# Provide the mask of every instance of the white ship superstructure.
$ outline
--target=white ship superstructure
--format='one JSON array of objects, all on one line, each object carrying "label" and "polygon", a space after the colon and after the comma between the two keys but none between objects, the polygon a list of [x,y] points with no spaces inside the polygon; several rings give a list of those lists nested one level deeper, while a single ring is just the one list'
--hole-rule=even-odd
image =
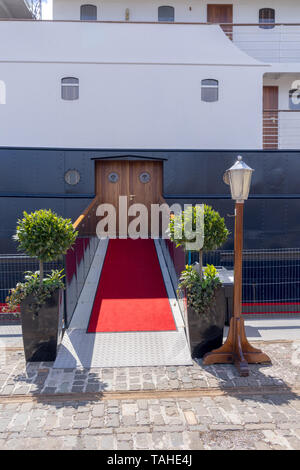
[{"label": "white ship superstructure", "polygon": [[155,1],[96,1],[88,5],[78,0],[53,0],[53,21],[1,21],[0,26],[0,49],[1,79],[6,85],[6,106],[0,109],[2,120],[0,143],[5,146],[26,146],[92,148],[247,149],[296,149],[300,143],[300,81],[300,22],[300,4],[296,0],[264,2],[239,0],[231,3],[196,1],[187,2],[177,1],[166,4]]},{"label": "white ship superstructure", "polygon": [[162,184],[162,197],[169,203],[210,203],[224,215],[231,213],[231,201],[221,176],[240,153],[255,170],[246,228],[245,247],[257,249],[264,247],[299,247],[299,219],[300,79],[300,0],[211,0],[172,1],[152,0],[53,0],[53,18],[40,20],[40,1],[0,0],[0,211],[5,215],[0,231],[0,252],[5,253],[15,249],[11,237],[15,229],[15,222],[23,210],[30,211],[40,207],[50,207],[58,213],[75,220],[97,194],[106,203],[115,180],[106,179],[115,172],[126,179],[127,197],[135,196],[136,190],[130,190],[129,166],[134,174],[155,171]]}]

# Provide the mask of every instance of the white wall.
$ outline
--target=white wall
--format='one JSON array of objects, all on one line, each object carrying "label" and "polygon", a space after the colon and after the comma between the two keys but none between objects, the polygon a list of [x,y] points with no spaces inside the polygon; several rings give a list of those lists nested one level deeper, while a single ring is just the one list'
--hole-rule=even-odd
[{"label": "white wall", "polygon": [[125,20],[125,9],[130,8],[130,21],[157,21],[157,7],[163,5],[175,6],[175,21],[196,22],[207,22],[207,4],[233,4],[233,21],[236,23],[258,23],[258,9],[270,7],[276,9],[276,22],[297,22],[300,17],[300,2],[297,0],[250,0],[218,0],[206,1],[192,0],[188,1],[184,0],[121,0],[117,1],[111,0],[53,0],[53,19],[80,20],[80,5],[87,3],[97,5],[98,9],[98,20]]},{"label": "white wall", "polygon": [[[272,29],[263,29],[256,26],[234,26],[232,35],[234,43],[241,49],[251,56],[261,61],[269,63],[300,63],[300,26],[277,26]],[[130,15],[130,21],[157,21],[159,5],[170,5],[175,7],[175,22],[207,22],[207,3],[227,4],[229,0],[214,0],[210,2],[195,0],[169,0],[165,2],[161,0],[121,0],[117,1],[111,0],[91,1],[98,9],[98,20],[125,21],[125,10],[129,7]],[[272,7],[276,10],[275,22],[297,22],[300,18],[300,2],[296,0],[288,0],[283,2],[279,0],[266,1],[260,0],[234,0],[233,5],[233,23],[250,23],[257,24],[259,20],[259,9],[263,7]],[[54,19],[75,20],[80,20],[80,7],[86,0],[54,0]]]},{"label": "white wall", "polygon": [[[261,149],[261,105],[262,76],[266,68],[238,50],[230,41],[225,41],[217,26],[189,26],[147,25],[146,31],[144,25],[104,25],[76,23],[37,23],[7,23],[0,31],[0,79],[6,83],[6,105],[0,105],[0,146],[116,148],[233,149]],[[61,100],[60,79],[67,76],[79,77],[80,83],[80,100],[71,102]],[[214,103],[201,102],[201,79],[212,78],[219,80],[219,101]],[[2,46],[5,37],[6,47]]]}]

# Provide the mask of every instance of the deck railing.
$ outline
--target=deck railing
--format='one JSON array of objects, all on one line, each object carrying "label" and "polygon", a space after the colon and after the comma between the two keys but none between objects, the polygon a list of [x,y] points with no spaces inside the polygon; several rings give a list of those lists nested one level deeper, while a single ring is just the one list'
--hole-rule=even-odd
[{"label": "deck railing", "polygon": [[300,110],[263,110],[263,149],[300,149]]},{"label": "deck railing", "polygon": [[300,23],[286,23],[262,24],[244,24],[228,24],[220,25],[227,37],[233,41],[239,48],[254,58],[260,61],[270,63],[279,63],[300,62]]},{"label": "deck railing", "polygon": [[[238,47],[249,55],[263,62],[272,63],[278,63],[300,62],[300,23],[220,23],[219,25],[223,30],[226,36],[235,43]],[[144,24],[171,25],[196,25],[203,26],[211,25],[214,23],[194,22],[178,22],[138,21],[115,21],[111,20],[95,21],[65,20],[44,20],[45,22],[62,23],[86,23],[109,24]],[[32,1],[36,19],[40,19],[39,7],[38,6],[39,2]],[[11,19],[0,19],[0,21],[11,21]],[[15,19],[12,21],[32,21],[30,20],[21,20]]]},{"label": "deck railing", "polygon": [[92,263],[99,243],[99,239],[96,235],[96,212],[99,201],[98,197],[95,197],[89,205],[73,224],[74,229],[79,233],[75,243],[71,249],[69,249],[65,257],[66,283],[66,291],[65,295],[66,299],[65,303],[66,311],[65,317],[67,326],[69,325],[77,304],[83,287]]}]

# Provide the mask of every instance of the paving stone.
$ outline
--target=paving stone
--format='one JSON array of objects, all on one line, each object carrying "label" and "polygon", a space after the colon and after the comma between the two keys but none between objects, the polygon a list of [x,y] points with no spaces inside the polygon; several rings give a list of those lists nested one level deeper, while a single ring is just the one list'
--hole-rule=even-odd
[{"label": "paving stone", "polygon": [[185,437],[184,440],[187,444],[188,449],[191,450],[203,450],[204,448],[202,441],[201,441],[199,432],[188,432],[183,433]]},{"label": "paving stone", "polygon": [[98,417],[102,417],[104,414],[104,404],[96,404],[98,405],[94,405],[92,409],[92,416]]},{"label": "paving stone", "polygon": [[111,416],[107,416],[106,425],[108,427],[119,427],[120,423],[119,416],[117,415],[109,415]]},{"label": "paving stone", "polygon": [[100,448],[103,450],[113,450],[115,447],[115,440],[114,436],[101,436],[100,441]]},{"label": "paving stone", "polygon": [[254,443],[256,450],[272,450],[270,446],[267,443],[258,441]]},{"label": "paving stone", "polygon": [[150,421],[152,421],[154,425],[159,426],[163,426],[165,423],[165,421],[162,415],[158,414],[156,415],[154,415],[153,419]]},{"label": "paving stone", "polygon": [[81,413],[77,413],[74,417],[75,421],[80,420],[88,420],[89,418],[89,413],[87,412],[79,412]]},{"label": "paving stone", "polygon": [[185,410],[187,411],[184,411],[184,415],[186,420],[189,425],[194,425],[198,424],[198,421],[194,412],[189,410]]},{"label": "paving stone", "polygon": [[123,416],[135,416],[135,415],[138,410],[138,406],[135,404],[122,404],[122,412]]},{"label": "paving stone", "polygon": [[146,400],[143,400],[139,399],[138,401],[137,399],[137,404],[139,409],[142,410],[146,410],[148,407],[148,403],[150,403]]},{"label": "paving stone", "polygon": [[134,439],[135,446],[133,447],[136,449],[150,449],[151,447],[151,434],[149,433],[140,433],[136,435]]},{"label": "paving stone", "polygon": [[11,419],[1,419],[0,422],[0,433],[1,433],[7,430],[9,425],[11,421]]},{"label": "paving stone", "polygon": [[180,432],[170,432],[170,437],[172,446],[178,449],[182,448],[183,444],[183,434]]},{"label": "paving stone", "polygon": [[[137,424],[137,420],[135,416],[123,416],[122,418],[122,422],[123,426],[136,426]],[[141,422],[140,424],[142,424]]]}]

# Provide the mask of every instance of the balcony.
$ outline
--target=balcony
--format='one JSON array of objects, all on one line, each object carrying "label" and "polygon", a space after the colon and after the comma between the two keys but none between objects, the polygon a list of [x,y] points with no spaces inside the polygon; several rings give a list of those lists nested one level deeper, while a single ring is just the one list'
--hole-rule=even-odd
[{"label": "balcony", "polygon": [[263,147],[265,150],[284,149],[300,149],[300,110],[263,110]]},{"label": "balcony", "polygon": [[220,25],[227,37],[233,41],[239,48],[254,58],[263,62],[270,63],[300,63],[300,24],[277,24],[224,24]]}]

